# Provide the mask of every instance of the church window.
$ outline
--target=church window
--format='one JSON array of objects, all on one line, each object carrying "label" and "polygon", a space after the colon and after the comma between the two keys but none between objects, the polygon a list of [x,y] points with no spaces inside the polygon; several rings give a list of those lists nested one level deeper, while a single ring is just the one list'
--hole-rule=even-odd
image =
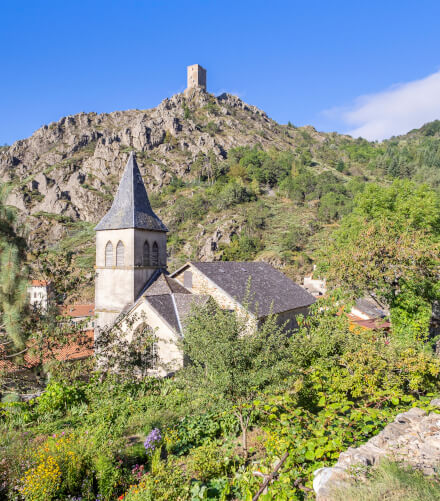
[{"label": "church window", "polygon": [[159,353],[157,339],[155,338],[153,329],[146,323],[142,323],[134,330],[131,347],[133,349],[135,366],[141,371],[141,374],[146,375],[149,369],[157,369],[159,365]]},{"label": "church window", "polygon": [[188,270],[186,271],[184,271],[184,287],[191,289],[192,287],[192,272]]},{"label": "church window", "polygon": [[143,247],[143,265],[145,266],[149,266],[150,264],[150,247],[148,241],[145,241]]},{"label": "church window", "polygon": [[111,242],[110,241],[106,244],[105,251],[105,265],[106,267],[111,266],[113,266],[113,246]]},{"label": "church window", "polygon": [[159,264],[159,251],[157,242],[155,242],[153,243],[152,252],[152,265],[154,266],[158,266]]},{"label": "church window", "polygon": [[120,240],[117,245],[116,252],[116,266],[123,266],[124,264],[124,245]]}]

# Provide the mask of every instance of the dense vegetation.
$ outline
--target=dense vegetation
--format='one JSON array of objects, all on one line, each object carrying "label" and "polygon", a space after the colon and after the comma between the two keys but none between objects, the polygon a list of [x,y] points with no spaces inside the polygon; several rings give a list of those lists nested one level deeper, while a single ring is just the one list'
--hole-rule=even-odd
[{"label": "dense vegetation", "polygon": [[[98,494],[104,499],[152,500],[161,499],[251,499],[262,480],[252,472],[270,473],[274,465],[285,452],[289,454],[277,480],[261,499],[304,499],[309,495],[313,470],[321,466],[331,464],[342,450],[364,441],[378,431],[400,411],[414,405],[428,408],[428,402],[439,389],[440,361],[422,345],[410,348],[385,335],[351,328],[345,316],[336,315],[341,301],[333,296],[317,306],[295,335],[289,338],[275,336],[270,323],[261,330],[248,331],[249,343],[242,341],[243,321],[212,306],[196,310],[188,329],[188,352],[192,362],[173,379],[135,381],[97,372],[86,381],[77,378],[69,371],[59,371],[41,396],[30,401],[2,404],[2,447],[4,460],[0,465],[3,497],[15,498],[20,494],[26,499],[95,499]],[[206,347],[206,358],[201,367],[202,347]],[[243,422],[248,429],[243,443]]]},{"label": "dense vegetation", "polygon": [[[64,499],[141,500],[252,499],[263,479],[285,453],[289,454],[263,500],[311,499],[312,472],[319,467],[334,463],[340,452],[373,436],[399,412],[415,405],[429,409],[429,400],[440,391],[440,362],[433,350],[438,339],[433,312],[440,298],[439,277],[439,123],[435,122],[409,134],[380,144],[330,135],[321,143],[303,129],[296,149],[285,151],[241,147],[230,150],[222,163],[209,155],[198,158],[193,166],[195,177],[189,182],[176,178],[150,201],[170,227],[171,268],[190,257],[184,243],[196,237],[197,222],[210,220],[207,231],[233,219],[237,220],[229,243],[222,243],[216,251],[217,259],[238,260],[267,259],[293,277],[319,263],[318,272],[328,279],[332,290],[328,297],[319,301],[291,337],[285,337],[272,319],[262,326],[249,326],[244,319],[219,309],[214,303],[194,310],[187,324],[183,344],[188,360],[186,368],[170,379],[133,378],[129,368],[141,359],[130,356],[133,346],[111,343],[113,364],[121,361],[123,347],[125,368],[116,375],[110,363],[97,366],[91,361],[73,366],[55,363],[39,365],[52,378],[42,394],[26,402],[20,401],[9,380],[1,380],[11,391],[4,391],[0,414],[0,498],[34,500]],[[19,313],[18,322],[3,326],[3,342],[40,354],[77,336],[79,331],[52,312],[36,315],[23,309],[22,296],[9,294],[11,281],[26,280],[26,263],[54,282],[61,301],[79,292],[90,277],[78,270],[90,272],[92,224],[65,220],[70,233],[55,246],[38,253],[27,249],[10,211],[0,207],[1,233],[0,305],[3,320],[9,307]],[[353,327],[343,313],[350,310],[353,299],[365,293],[390,312],[391,332],[371,331]],[[436,493],[437,486],[396,470],[378,470],[364,489],[366,500],[371,492],[389,493],[377,486],[391,472],[401,485]],[[12,249],[16,260],[5,266],[6,249]],[[10,357],[19,365],[23,362],[19,355]],[[290,125],[282,130],[289,135],[293,129]],[[143,343],[152,343],[151,333]]]}]

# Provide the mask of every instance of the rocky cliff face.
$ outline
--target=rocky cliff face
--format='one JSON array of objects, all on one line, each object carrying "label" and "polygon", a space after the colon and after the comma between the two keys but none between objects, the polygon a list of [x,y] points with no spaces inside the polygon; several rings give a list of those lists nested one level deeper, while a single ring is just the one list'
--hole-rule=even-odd
[{"label": "rocky cliff face", "polygon": [[52,218],[50,228],[45,228],[44,214],[61,215],[69,219],[97,222],[108,209],[130,150],[134,149],[149,192],[158,191],[175,177],[192,179],[197,174],[192,167],[198,158],[208,161],[225,159],[228,150],[233,147],[260,143],[263,147],[290,148],[294,146],[296,131],[279,125],[256,107],[247,105],[237,97],[226,94],[216,97],[197,88],[188,93],[176,95],[150,110],[133,110],[113,112],[109,114],[81,113],[44,126],[35,132],[30,138],[18,141],[0,152],[0,181],[11,183],[12,187],[8,202],[17,207],[24,216],[41,216],[31,224],[45,231],[47,242],[59,238],[62,224]]}]

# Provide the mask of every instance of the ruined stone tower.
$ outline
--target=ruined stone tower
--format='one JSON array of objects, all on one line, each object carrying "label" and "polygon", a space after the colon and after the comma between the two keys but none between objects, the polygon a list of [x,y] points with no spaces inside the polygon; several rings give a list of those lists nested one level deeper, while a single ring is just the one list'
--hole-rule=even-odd
[{"label": "ruined stone tower", "polygon": [[143,180],[133,153],[131,153],[127,163],[111,208],[95,228],[96,234],[95,312],[97,316],[97,328],[103,328],[113,323],[119,314],[136,300],[155,271],[160,269],[165,270],[167,265],[166,243],[167,239],[166,234],[168,230],[151,208]]},{"label": "ruined stone tower", "polygon": [[198,64],[187,66],[187,90],[196,87],[203,88],[205,91],[207,87],[206,84],[206,71],[203,67]]}]

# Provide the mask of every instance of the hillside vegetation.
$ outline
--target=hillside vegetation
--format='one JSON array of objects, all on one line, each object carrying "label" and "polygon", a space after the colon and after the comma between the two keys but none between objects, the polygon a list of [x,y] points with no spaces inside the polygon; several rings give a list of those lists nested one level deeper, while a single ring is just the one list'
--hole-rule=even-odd
[{"label": "hillside vegetation", "polygon": [[[165,100],[155,109],[143,111],[135,110],[98,115],[91,113],[68,117],[40,129],[30,137],[0,151],[0,177],[13,188],[7,201],[17,207],[22,218],[28,225],[32,251],[73,257],[72,269],[92,278],[94,253],[93,226],[109,208],[129,152],[135,150],[155,210],[170,228],[169,268],[173,269],[186,260],[239,259],[265,259],[297,278],[310,268],[315,251],[341,217],[350,210],[353,197],[369,182],[389,183],[394,177],[406,177],[438,187],[438,126],[435,122],[407,135],[377,144],[336,134],[317,133],[312,127],[299,128],[277,124],[263,112],[230,95],[215,96],[196,90],[188,95],[177,95]],[[93,294],[90,286],[84,293],[89,300]],[[41,272],[36,258],[35,272]]]}]

